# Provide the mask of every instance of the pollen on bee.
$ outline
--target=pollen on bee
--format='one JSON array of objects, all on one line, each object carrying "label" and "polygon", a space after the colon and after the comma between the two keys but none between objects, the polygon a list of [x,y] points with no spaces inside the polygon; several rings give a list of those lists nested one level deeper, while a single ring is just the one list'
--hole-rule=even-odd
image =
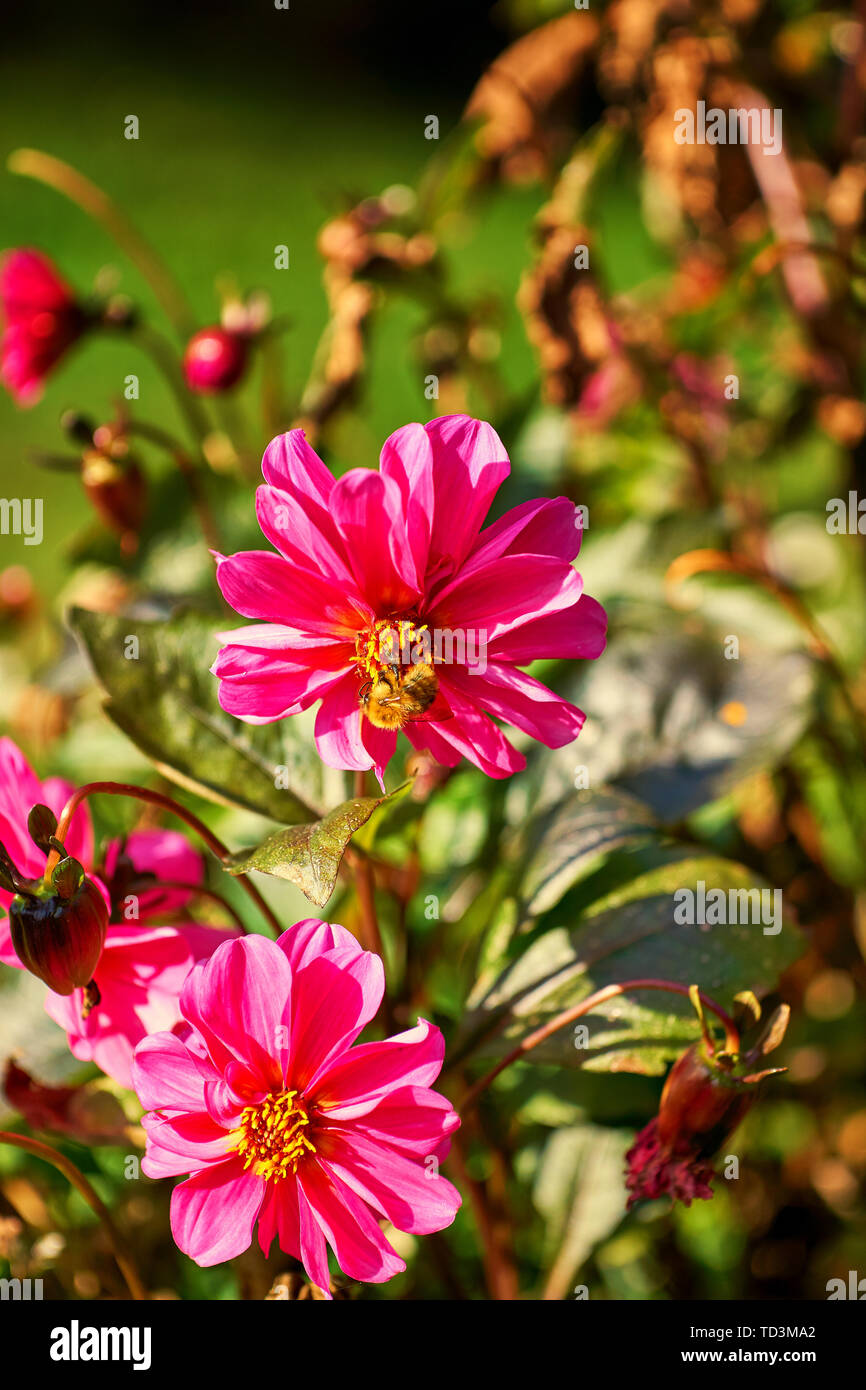
[{"label": "pollen on bee", "polygon": [[428,631],[427,624],[417,625],[412,619],[396,618],[379,619],[365,632],[359,633],[356,639],[356,664],[359,672],[371,680],[382,668],[394,665],[406,665],[411,664],[403,659],[405,653],[411,651],[413,645],[423,641],[422,635]]}]

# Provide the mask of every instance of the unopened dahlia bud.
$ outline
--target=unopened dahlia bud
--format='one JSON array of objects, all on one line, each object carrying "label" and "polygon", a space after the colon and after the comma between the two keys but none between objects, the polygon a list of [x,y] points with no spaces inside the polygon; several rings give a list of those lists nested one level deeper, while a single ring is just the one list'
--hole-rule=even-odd
[{"label": "unopened dahlia bud", "polygon": [[246,369],[249,352],[249,340],[246,335],[217,326],[212,326],[199,331],[189,340],[184,354],[183,365],[185,379],[191,390],[201,394],[220,394],[237,384]]},{"label": "unopened dahlia bud", "polygon": [[49,884],[41,880],[16,881],[17,892],[9,907],[9,914],[12,945],[22,965],[58,994],[69,995],[77,988],[87,988],[92,981],[103,949],[109,913],[105,899],[96,884],[86,876],[80,862],[68,857],[57,863]]}]

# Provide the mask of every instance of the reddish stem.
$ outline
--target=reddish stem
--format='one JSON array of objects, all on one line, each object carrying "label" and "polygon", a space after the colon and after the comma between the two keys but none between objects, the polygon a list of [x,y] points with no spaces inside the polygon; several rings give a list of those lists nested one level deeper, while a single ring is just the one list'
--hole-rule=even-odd
[{"label": "reddish stem", "polygon": [[[79,804],[92,794],[100,794],[129,796],[159,807],[178,817],[194,830],[222,864],[230,854],[227,847],[201,820],[183,806],[164,794],[132,785],[113,782],[94,782],[77,789],[69,798],[59,819],[56,836],[59,841],[64,842],[73,816]],[[278,937],[283,929],[271,909],[247,875],[239,875],[237,879]],[[57,851],[52,850],[46,862],[45,877],[47,882],[60,857]]]},{"label": "reddish stem", "polygon": [[38,1140],[14,1132],[0,1131],[0,1142],[20,1148],[49,1163],[62,1173],[78,1191],[93,1211],[103,1226],[116,1262],[134,1300],[141,1301],[147,1299],[147,1294],[133,1261],[127,1252],[129,1243],[123,1241],[108,1210],[88,1180],[68,1158],[52,1147]]},{"label": "reddish stem", "polygon": [[[691,987],[657,979],[636,979],[619,984],[612,984],[597,991],[579,1003],[562,1012],[527,1036],[488,1073],[471,1087],[459,1107],[461,1114],[473,1106],[483,1092],[502,1071],[513,1062],[520,1059],[554,1033],[589,1012],[600,1004],[632,990],[640,989],[661,990],[689,997]],[[709,997],[699,991],[699,997],[703,1005],[718,1017],[725,1029],[725,1051],[735,1054],[740,1052],[740,1040],[738,1030],[729,1015]]]}]

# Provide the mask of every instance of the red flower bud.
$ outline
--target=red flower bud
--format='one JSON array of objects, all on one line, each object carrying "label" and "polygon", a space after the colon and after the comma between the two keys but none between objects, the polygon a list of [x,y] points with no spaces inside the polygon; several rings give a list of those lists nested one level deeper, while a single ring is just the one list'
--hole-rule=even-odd
[{"label": "red flower bud", "polygon": [[58,994],[69,995],[77,988],[85,988],[92,982],[103,949],[109,913],[104,897],[96,884],[85,876],[82,866],[73,858],[64,858],[55,868],[49,884],[38,880],[18,885],[19,890],[9,906],[9,914],[12,945],[23,966]]},{"label": "red flower bud", "polygon": [[233,387],[241,378],[246,368],[249,351],[249,339],[244,335],[216,326],[212,326],[199,331],[190,339],[185,351],[183,365],[186,382],[193,392],[205,394],[219,394]]}]

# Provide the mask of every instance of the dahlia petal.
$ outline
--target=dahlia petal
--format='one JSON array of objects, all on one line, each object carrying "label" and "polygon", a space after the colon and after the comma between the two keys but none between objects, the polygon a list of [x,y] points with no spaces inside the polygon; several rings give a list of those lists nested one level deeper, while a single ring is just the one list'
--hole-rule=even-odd
[{"label": "dahlia petal", "polygon": [[302,1091],[314,1086],[317,1075],[335,1056],[349,1048],[363,1028],[376,1015],[384,993],[384,971],[381,959],[372,953],[337,949],[315,959],[297,973],[293,1008],[291,1045],[291,1084]]},{"label": "dahlia petal", "polygon": [[398,429],[385,442],[380,455],[380,468],[383,475],[394,479],[400,489],[409,545],[414,559],[417,574],[422,577],[427,569],[435,503],[432,445],[427,431],[421,424],[413,423]]},{"label": "dahlia petal", "polygon": [[[353,585],[352,571],[346,559],[343,547],[332,544],[331,539],[318,527],[310,514],[308,500],[293,497],[287,492],[272,486],[260,486],[256,494],[256,514],[261,530],[269,542],[290,562],[308,571],[313,570],[330,581],[343,585]],[[326,529],[333,535],[333,524]]]},{"label": "dahlia petal", "polygon": [[441,1160],[446,1156],[450,1146],[450,1135],[460,1126],[460,1118],[446,1097],[424,1086],[408,1085],[397,1087],[375,1103],[374,1108],[353,1122],[353,1132],[360,1132],[372,1140],[386,1143],[397,1149],[423,1158],[432,1154]]},{"label": "dahlia petal", "polygon": [[284,931],[276,943],[289,960],[293,975],[322,954],[337,949],[343,952],[355,952],[360,955],[363,950],[353,935],[340,925],[323,922],[319,919],[303,919]]},{"label": "dahlia petal", "polygon": [[171,1033],[163,1032],[153,1034],[143,1039],[137,1046],[132,1069],[133,1085],[139,1100],[145,1110],[160,1110],[203,1111],[204,1103],[205,1070],[179,1038]]},{"label": "dahlia petal", "polygon": [[407,1086],[430,1087],[439,1074],[444,1057],[444,1039],[440,1029],[420,1018],[414,1027],[386,1040],[359,1044],[333,1060],[319,1075],[309,1097],[311,1103],[328,1112],[329,1119],[345,1120],[369,1113],[392,1090]]},{"label": "dahlia petal", "polygon": [[[220,678],[218,697],[221,708],[248,723],[261,724],[300,713],[326,694],[345,677],[346,672],[316,671],[306,667],[258,676],[246,674]],[[215,667],[214,674],[220,675]]]},{"label": "dahlia petal", "polygon": [[296,1259],[301,1259],[299,1200],[297,1180],[290,1174],[278,1184],[269,1184],[259,1217],[258,1236],[261,1248],[267,1259],[274,1237],[278,1239],[279,1248],[285,1253]]},{"label": "dahlia petal", "polygon": [[462,572],[436,596],[428,617],[429,626],[441,629],[471,631],[484,634],[488,644],[505,633],[516,629],[542,615],[557,612],[574,604],[581,593],[582,581],[577,571],[556,558],[521,554],[504,556],[470,573]]},{"label": "dahlia petal", "polygon": [[449,685],[461,689],[466,699],[497,718],[522,730],[551,749],[561,747],[576,739],[586,721],[583,712],[556,695],[541,683],[517,668],[497,663],[489,663],[483,675],[468,672],[460,668],[450,668],[448,677]]},{"label": "dahlia petal", "polygon": [[381,473],[368,469],[352,469],[339,479],[331,493],[331,505],[346,546],[359,591],[380,615],[410,607],[420,598],[423,577],[417,573],[413,554],[406,538],[400,489],[396,482]]},{"label": "dahlia petal", "polygon": [[215,1123],[225,1129],[232,1129],[237,1125],[244,1109],[261,1101],[268,1092],[261,1078],[242,1063],[236,1061],[227,1064],[225,1075],[213,1080],[208,1080],[205,1086],[205,1104],[208,1114]]},{"label": "dahlia petal", "polygon": [[549,499],[545,498],[525,502],[510,510],[480,533],[462,568],[462,574],[480,568],[504,555],[519,554],[545,555],[571,564],[579,552],[582,533],[574,504],[565,498]]},{"label": "dahlia petal", "polygon": [[23,319],[29,321],[38,312],[64,309],[74,302],[73,294],[50,260],[39,252],[30,248],[18,248],[6,254],[0,263],[0,297],[7,322],[15,323]]},{"label": "dahlia petal", "polygon": [[47,991],[45,1003],[46,1012],[66,1031],[71,1052],[82,1060],[91,1060],[121,1085],[132,1086],[132,1063],[134,1048],[148,1034],[171,1030],[180,1020],[180,993],[195,960],[208,955],[235,932],[192,926],[156,926],[131,925],[109,926],[97,973],[101,999],[85,1019],[82,1014],[83,993],[80,989],[65,997]]},{"label": "dahlia petal", "polygon": [[305,499],[327,515],[334,479],[328,468],[307,441],[303,429],[297,428],[280,435],[271,441],[264,452],[262,470],[267,483],[286,492],[295,499]]},{"label": "dahlia petal", "polygon": [[383,793],[385,793],[384,772],[388,763],[395,752],[397,737],[396,731],[378,729],[367,720],[362,720],[362,740],[371,757],[374,771]]},{"label": "dahlia petal", "polygon": [[310,633],[286,624],[260,622],[213,634],[222,643],[257,653],[278,652],[287,657],[294,652],[299,663],[301,650],[315,649],[313,660],[317,666],[324,658],[330,668],[336,669],[340,662],[328,658],[329,647],[345,651],[345,643],[323,639],[321,633]]},{"label": "dahlia petal", "polygon": [[298,1232],[301,1260],[310,1279],[327,1297],[331,1298],[326,1237],[300,1182],[296,1181],[299,1223]]},{"label": "dahlia petal", "polygon": [[[455,718],[435,726],[443,740],[461,753],[488,775],[494,778],[503,778],[523,769],[526,765],[526,758],[514,748],[500,729],[471,700],[463,696],[452,682],[450,672],[442,677],[442,686]],[[415,738],[416,726],[410,726],[407,731],[413,744],[419,746]]]},{"label": "dahlia petal", "polygon": [[412,538],[416,547],[423,536],[421,514],[430,518],[430,537],[427,559],[428,572],[438,566],[452,573],[457,570],[474,543],[498,487],[511,470],[506,450],[492,426],[464,415],[439,417],[423,427],[428,441],[422,443],[417,426],[409,426],[391,435],[382,452],[382,472],[399,481],[403,497],[417,494],[418,502]]},{"label": "dahlia petal", "polygon": [[174,1240],[181,1250],[202,1267],[208,1267],[236,1257],[250,1246],[254,1226],[265,1194],[265,1180],[243,1170],[239,1159],[233,1158],[221,1164],[210,1166],[175,1187],[171,1200],[171,1227]]},{"label": "dahlia petal", "polygon": [[327,1173],[315,1160],[304,1165],[297,1178],[317,1223],[334,1251],[340,1268],[351,1278],[373,1283],[383,1282],[406,1269],[405,1264],[393,1250],[366,1204],[338,1179]]},{"label": "dahlia petal", "polygon": [[350,672],[326,692],[316,716],[314,736],[320,757],[327,766],[345,770],[369,770],[373,765],[373,756],[367,749],[362,734],[362,718],[358,702],[358,681],[354,672]]},{"label": "dahlia petal", "polygon": [[370,622],[374,615],[368,603],[347,585],[338,586],[323,577],[292,565],[281,556],[265,551],[245,551],[229,557],[217,557],[217,582],[227,603],[244,616],[278,624],[286,618],[311,633],[319,633],[331,639],[339,635],[353,641],[359,626]]},{"label": "dahlia petal", "polygon": [[405,729],[406,737],[415,749],[428,751],[439,764],[445,767],[454,767],[458,765],[463,755],[460,749],[453,746],[446,741],[435,725],[424,723],[412,723]]},{"label": "dahlia petal", "polygon": [[[258,644],[254,641],[233,641],[238,633],[223,634],[228,640],[218,653],[211,670],[220,679],[238,678],[243,679],[274,677],[297,678],[306,673],[307,681],[313,681],[319,671],[329,675],[342,671],[354,662],[354,650],[345,642],[322,643],[319,637],[316,646],[309,637],[305,643],[297,642],[295,630],[262,624],[259,631],[272,631],[281,635],[282,644],[280,649],[274,643]],[[240,630],[255,637],[256,627]]]},{"label": "dahlia petal", "polygon": [[500,660],[521,665],[540,659],[555,657],[559,659],[592,659],[598,657],[604,649],[606,641],[607,616],[601,604],[588,595],[582,594],[577,602],[559,612],[532,619],[518,628],[507,631],[490,642],[487,649],[488,660]]},{"label": "dahlia petal", "polygon": [[288,1041],[287,1012],[292,989],[292,973],[285,955],[273,942],[257,934],[223,942],[207,961],[194,967],[187,978],[181,997],[181,1010],[184,1016],[201,1034],[218,1069],[223,1071],[234,1058],[247,1063],[266,1085],[280,1086],[284,1080]]},{"label": "dahlia petal", "polygon": [[334,1178],[340,1179],[359,1197],[383,1215],[399,1230],[417,1234],[429,1234],[451,1224],[461,1204],[461,1198],[455,1187],[438,1173],[438,1160],[428,1167],[382,1142],[368,1138],[353,1129],[348,1132],[328,1130],[327,1159],[322,1161]]},{"label": "dahlia petal", "polygon": [[233,1149],[233,1138],[206,1113],[193,1113],[163,1118],[158,1114],[145,1115],[142,1122],[147,1136],[147,1151],[142,1163],[142,1169],[148,1177],[176,1176],[197,1171],[211,1164],[223,1162]]}]

